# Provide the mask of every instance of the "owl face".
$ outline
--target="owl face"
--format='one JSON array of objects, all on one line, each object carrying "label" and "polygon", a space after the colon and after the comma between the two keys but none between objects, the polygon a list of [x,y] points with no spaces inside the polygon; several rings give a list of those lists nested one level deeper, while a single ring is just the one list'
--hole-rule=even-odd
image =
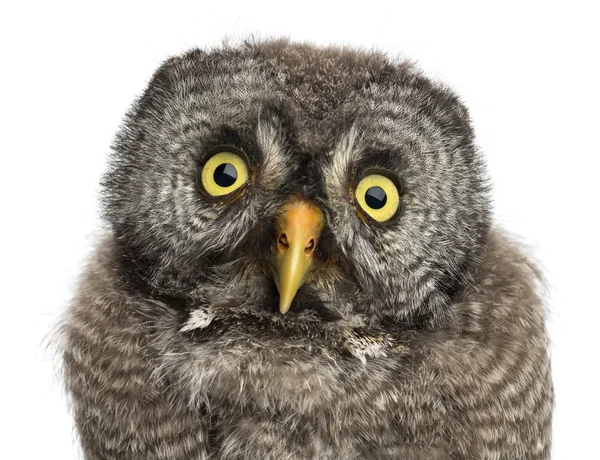
[{"label": "owl face", "polygon": [[284,42],[267,42],[206,52],[194,51],[167,61],[155,74],[149,86],[128,115],[114,145],[112,162],[104,181],[105,212],[115,234],[128,274],[154,293],[212,305],[228,311],[264,315],[300,316],[308,311],[328,320],[358,314],[370,320],[384,318],[435,317],[466,280],[477,259],[488,222],[489,207],[483,164],[475,148],[466,110],[448,90],[432,83],[407,64],[390,62],[378,54],[294,45]]}]

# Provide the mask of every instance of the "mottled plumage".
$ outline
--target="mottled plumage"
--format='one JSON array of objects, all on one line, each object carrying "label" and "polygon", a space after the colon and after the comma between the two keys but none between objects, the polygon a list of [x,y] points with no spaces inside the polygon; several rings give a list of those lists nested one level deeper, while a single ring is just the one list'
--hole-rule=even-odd
[{"label": "mottled plumage", "polygon": [[[553,398],[539,275],[519,246],[491,224],[488,180],[465,107],[448,88],[430,81],[410,64],[394,61],[379,53],[269,41],[205,51],[195,50],[164,62],[131,110],[118,134],[103,185],[104,214],[109,228],[87,268],[63,326],[65,375],[86,459],[337,459],[548,459]],[[295,198],[319,207],[324,223],[316,245],[312,268],[285,316],[278,310],[279,294],[273,280],[272,257],[282,243],[277,238],[282,209]],[[234,146],[247,157],[249,180],[240,192],[222,200],[203,193],[197,181],[209,151],[217,145]],[[384,224],[365,217],[354,197],[358,180],[369,171],[383,171],[397,179],[401,205],[396,215]]]}]

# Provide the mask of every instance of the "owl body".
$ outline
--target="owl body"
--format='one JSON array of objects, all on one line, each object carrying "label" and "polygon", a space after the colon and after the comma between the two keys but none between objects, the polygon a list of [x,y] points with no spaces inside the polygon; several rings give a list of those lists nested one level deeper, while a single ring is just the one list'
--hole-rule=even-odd
[{"label": "owl body", "polygon": [[[487,179],[464,106],[448,89],[429,81],[411,66],[376,53],[269,41],[204,52],[197,50],[165,62],[131,110],[115,142],[111,164],[104,181],[104,210],[109,229],[87,268],[64,324],[66,379],[85,459],[549,459],[552,389],[538,273],[519,247],[490,223]],[[301,224],[302,254],[307,265],[288,302],[284,302],[288,261],[298,209],[319,224]],[[231,159],[212,170],[210,166],[223,151]]]}]

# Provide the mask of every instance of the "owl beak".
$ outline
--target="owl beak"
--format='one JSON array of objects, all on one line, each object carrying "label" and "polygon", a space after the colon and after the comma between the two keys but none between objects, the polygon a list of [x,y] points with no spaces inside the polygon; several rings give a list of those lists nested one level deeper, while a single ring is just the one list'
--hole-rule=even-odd
[{"label": "owl beak", "polygon": [[283,315],[290,309],[292,302],[298,290],[306,280],[307,276],[313,266],[313,256],[323,228],[323,214],[320,208],[302,199],[294,199],[281,207],[277,214],[276,220],[277,238],[276,249],[272,259],[273,277],[280,295],[279,309]]}]

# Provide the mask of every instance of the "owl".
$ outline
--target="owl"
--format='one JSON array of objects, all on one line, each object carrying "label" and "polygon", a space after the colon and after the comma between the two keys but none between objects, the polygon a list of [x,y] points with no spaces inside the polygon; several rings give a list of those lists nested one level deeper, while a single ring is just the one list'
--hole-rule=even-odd
[{"label": "owl", "polygon": [[102,206],[106,229],[80,279],[79,288],[62,323],[64,375],[85,460],[306,460],[549,459],[553,400],[542,282],[524,250],[492,223],[489,181],[465,106],[450,89],[429,79],[412,64],[375,51],[262,39],[189,52],[163,62],[126,116],[113,144],[109,165],[102,183]]}]

